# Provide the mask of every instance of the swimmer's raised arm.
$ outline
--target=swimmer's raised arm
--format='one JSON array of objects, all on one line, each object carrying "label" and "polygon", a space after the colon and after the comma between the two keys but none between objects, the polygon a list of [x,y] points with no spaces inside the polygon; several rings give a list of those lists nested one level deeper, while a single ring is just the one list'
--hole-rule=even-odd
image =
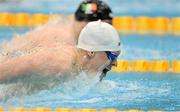
[{"label": "swimmer's raised arm", "polygon": [[[54,52],[50,50],[45,49],[43,50],[33,54],[28,55],[15,58],[10,59],[2,63],[0,63],[0,81],[3,80],[5,80],[15,78],[19,76],[25,75],[29,75],[34,73],[39,74],[55,74],[60,72],[62,73],[68,71],[67,69],[71,68],[72,57],[69,57],[73,55],[68,54],[68,50],[66,53],[66,54],[59,52]],[[63,58],[66,57],[68,58],[68,60]],[[63,66],[62,64],[63,62]]]}]

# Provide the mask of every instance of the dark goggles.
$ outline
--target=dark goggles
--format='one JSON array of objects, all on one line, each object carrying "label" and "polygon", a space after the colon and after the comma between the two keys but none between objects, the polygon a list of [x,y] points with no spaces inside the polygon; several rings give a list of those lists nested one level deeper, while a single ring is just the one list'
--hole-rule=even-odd
[{"label": "dark goggles", "polygon": [[109,51],[105,51],[106,55],[107,55],[108,59],[112,61],[117,59],[118,57],[118,55],[114,53]]}]

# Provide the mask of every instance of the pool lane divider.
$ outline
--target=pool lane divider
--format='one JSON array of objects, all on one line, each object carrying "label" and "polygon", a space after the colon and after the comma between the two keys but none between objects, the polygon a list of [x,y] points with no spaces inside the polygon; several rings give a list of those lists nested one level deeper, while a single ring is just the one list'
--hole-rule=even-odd
[{"label": "pool lane divider", "polygon": [[[115,16],[113,20],[113,25],[120,33],[125,34],[150,34],[165,35],[169,34],[180,35],[180,16],[178,17],[169,18],[164,16],[151,17],[147,16],[140,16],[136,17],[130,16]],[[4,12],[0,13],[0,26],[5,27],[3,26],[10,27],[30,27],[42,25],[46,23],[50,20],[58,20],[58,19],[63,16],[59,14],[47,14],[37,13],[33,14],[25,13],[15,13]],[[74,15],[68,15],[67,18],[72,19],[74,18]]]},{"label": "pool lane divider", "polygon": [[165,61],[150,61],[138,60],[132,61],[122,60],[118,60],[117,62],[117,66],[112,68],[112,71],[117,72],[156,72],[160,73],[167,72],[176,73],[180,73],[180,60],[172,61],[173,62]]},{"label": "pool lane divider", "polygon": [[155,110],[151,110],[147,111],[141,110],[118,110],[112,109],[98,110],[89,108],[79,109],[62,108],[50,109],[52,108],[45,108],[41,107],[35,108],[30,108],[18,107],[14,107],[16,108],[11,108],[7,110],[7,109],[0,108],[0,112],[163,112],[165,111]]}]

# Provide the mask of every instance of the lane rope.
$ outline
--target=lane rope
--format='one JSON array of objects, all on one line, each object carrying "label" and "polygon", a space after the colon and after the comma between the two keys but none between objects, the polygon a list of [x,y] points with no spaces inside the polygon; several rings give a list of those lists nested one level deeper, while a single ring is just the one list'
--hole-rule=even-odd
[{"label": "lane rope", "polygon": [[[125,34],[132,34],[136,33],[141,34],[150,34],[165,35],[169,34],[180,35],[180,17],[176,17],[170,18],[163,16],[154,17],[142,16],[137,17],[127,16],[115,16],[113,20],[113,25],[120,33]],[[38,13],[34,14],[24,13],[15,13],[3,12],[5,13],[0,13],[0,26],[3,27],[5,26],[6,27],[12,26],[17,27],[31,27],[45,24],[46,23],[51,19],[55,19],[56,20],[63,15],[58,14],[46,14]],[[67,15],[67,18],[72,19],[75,17],[72,15]]]}]

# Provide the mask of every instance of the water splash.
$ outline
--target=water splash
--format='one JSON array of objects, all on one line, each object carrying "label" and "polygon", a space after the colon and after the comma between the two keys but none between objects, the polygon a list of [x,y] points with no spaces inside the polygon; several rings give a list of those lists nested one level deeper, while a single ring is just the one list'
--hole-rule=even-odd
[{"label": "water splash", "polygon": [[[87,95],[90,91],[99,81],[99,75],[86,74],[84,71],[77,76],[75,77],[59,77],[60,75],[55,76],[57,77],[47,77],[37,76],[25,77],[17,79],[13,81],[2,83],[0,85],[0,104],[4,105],[9,106],[15,101],[17,105],[21,105],[23,101],[28,101],[28,103],[31,98],[30,102],[38,101],[38,102],[51,100],[55,99],[58,100],[58,99],[62,101],[64,98],[64,101],[69,100],[74,100]],[[47,95],[48,93],[48,97],[43,97],[41,96]]]},{"label": "water splash", "polygon": [[75,79],[68,81],[63,83],[62,85],[58,86],[58,88],[54,88],[53,92],[54,91],[55,91],[61,94],[63,96],[61,96],[63,99],[64,95],[69,96],[70,99],[79,98],[88,94],[92,87],[93,88],[99,81],[99,75],[97,74],[98,75],[93,75],[93,76],[92,78],[92,74],[88,74],[84,72],[81,72],[77,77],[76,75]]}]

